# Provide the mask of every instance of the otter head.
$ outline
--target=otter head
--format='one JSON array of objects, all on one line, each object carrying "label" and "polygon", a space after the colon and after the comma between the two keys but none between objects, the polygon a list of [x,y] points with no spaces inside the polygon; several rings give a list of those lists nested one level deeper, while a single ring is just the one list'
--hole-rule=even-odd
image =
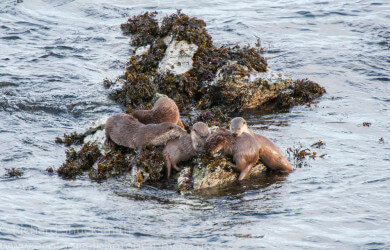
[{"label": "otter head", "polygon": [[206,146],[206,150],[208,154],[213,155],[214,155],[221,151],[225,146],[225,145],[227,142],[226,138],[219,136],[215,137],[214,137],[207,141]]},{"label": "otter head", "polygon": [[231,120],[230,126],[230,130],[232,133],[234,137],[240,136],[243,132],[248,132],[249,129],[248,128],[246,121],[241,117],[236,117]]},{"label": "otter head", "polygon": [[203,151],[203,149],[204,143],[211,132],[209,128],[206,123],[200,122],[198,122],[194,124],[191,130],[191,139],[193,147],[196,151]]},{"label": "otter head", "polygon": [[187,135],[187,132],[182,128],[176,124],[169,122],[163,122],[163,123],[150,125],[155,127],[155,130],[153,131],[154,137],[152,141],[151,142],[152,145],[163,145],[165,144],[170,140]]}]

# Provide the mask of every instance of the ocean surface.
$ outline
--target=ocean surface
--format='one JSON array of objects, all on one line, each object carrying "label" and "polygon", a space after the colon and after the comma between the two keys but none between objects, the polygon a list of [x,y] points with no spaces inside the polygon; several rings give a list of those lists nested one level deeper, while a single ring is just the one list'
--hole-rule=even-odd
[{"label": "ocean surface", "polygon": [[[123,248],[158,249],[212,249],[229,248],[256,249],[261,248],[304,249],[390,249],[390,4],[388,0],[366,1],[310,1],[304,0],[276,1],[213,1],[69,0],[0,0],[0,249],[119,249]],[[271,69],[286,73],[295,78],[308,78],[323,85],[328,92],[317,103],[295,107],[288,112],[260,117],[245,114],[253,129],[271,139],[284,150],[301,146],[327,156],[310,160],[287,176],[268,175],[255,183],[243,183],[223,192],[183,196],[173,191],[146,186],[141,189],[126,187],[114,179],[100,184],[83,177],[73,181],[64,180],[45,171],[49,167],[58,168],[65,159],[64,147],[53,142],[56,136],[84,129],[90,122],[105,115],[121,111],[122,107],[107,98],[107,92],[102,83],[104,78],[114,79],[121,74],[132,51],[128,37],[123,36],[119,26],[130,16],[149,11],[158,11],[160,18],[177,10],[205,20],[215,43],[219,45],[254,45],[259,36]],[[5,178],[5,168],[20,168],[25,174],[20,178]],[[321,140],[326,145],[318,150],[310,145]]]}]

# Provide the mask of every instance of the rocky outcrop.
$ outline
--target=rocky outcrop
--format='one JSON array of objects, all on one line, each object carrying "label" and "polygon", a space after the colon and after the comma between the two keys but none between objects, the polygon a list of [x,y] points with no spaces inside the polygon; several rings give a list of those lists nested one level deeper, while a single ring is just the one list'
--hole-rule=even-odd
[{"label": "rocky outcrop", "polygon": [[[110,90],[110,97],[127,108],[127,112],[136,109],[148,108],[161,95],[166,95],[176,102],[182,115],[183,122],[188,130],[195,122],[202,121],[211,126],[227,127],[232,113],[239,114],[249,110],[260,110],[270,112],[286,111],[291,107],[309,102],[325,93],[325,89],[308,79],[296,80],[282,73],[272,71],[268,66],[266,59],[262,56],[262,49],[248,46],[220,47],[215,46],[203,20],[191,18],[179,11],[163,18],[160,26],[156,18],[156,12],[147,13],[129,18],[127,22],[121,25],[123,33],[131,36],[131,44],[135,49],[127,64],[125,72],[115,83],[107,80],[105,84]],[[90,125],[85,134],[79,135],[75,133],[57,141],[68,145],[74,139],[84,144],[79,151],[73,148],[67,152],[67,159],[62,168],[65,177],[73,177],[88,171],[91,180],[101,181],[114,176],[121,176],[130,185],[140,187],[146,182],[155,183],[163,180],[165,174],[162,148],[152,147],[138,152],[122,147],[110,148],[104,145],[105,136],[104,127],[107,116]],[[227,163],[228,159],[223,157],[212,158],[200,156],[195,158],[177,175],[177,189],[183,193],[193,190],[202,190],[229,186],[237,180],[238,174]],[[250,178],[255,178],[263,174],[265,166],[260,163],[251,170]]]}]

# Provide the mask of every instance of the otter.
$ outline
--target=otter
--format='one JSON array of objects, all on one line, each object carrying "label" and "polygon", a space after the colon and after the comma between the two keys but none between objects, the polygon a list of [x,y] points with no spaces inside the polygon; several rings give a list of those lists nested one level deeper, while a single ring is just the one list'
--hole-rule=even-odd
[{"label": "otter", "polygon": [[228,130],[224,129],[220,129],[208,137],[206,141],[205,147],[205,151],[212,155],[220,151],[227,156],[232,156],[235,163],[235,165],[229,162],[227,163],[235,169],[241,173],[238,178],[239,182],[248,176],[253,166],[255,166],[259,158],[259,146],[257,140],[253,136],[248,133],[243,133],[238,137],[234,137],[232,133]]},{"label": "otter", "polygon": [[121,114],[114,114],[108,118],[105,126],[106,140],[106,144],[112,144],[112,142],[121,146],[127,147],[139,150],[148,145],[165,145],[170,140],[183,136],[187,134],[184,129],[173,123],[169,122],[165,122],[158,124],[149,124],[145,125],[129,114],[119,113]]},{"label": "otter", "polygon": [[210,134],[210,130],[206,124],[202,122],[198,122],[193,125],[190,133],[183,137],[173,140],[169,141],[166,145],[163,151],[165,163],[167,170],[167,179],[170,178],[172,166],[175,170],[179,171],[182,170],[176,165],[180,162],[188,160],[197,154],[204,151],[204,143],[207,138]]},{"label": "otter", "polygon": [[160,97],[155,103],[151,110],[138,110],[134,111],[132,115],[139,120],[142,124],[156,124],[164,122],[171,122],[178,125],[183,128],[185,128],[180,118],[179,110],[176,104],[173,100],[168,97]]},{"label": "otter", "polygon": [[285,156],[281,150],[271,141],[265,137],[253,132],[249,129],[247,124],[245,120],[241,117],[237,117],[231,120],[230,129],[234,137],[239,138],[242,134],[246,133],[252,135],[257,141],[259,145],[259,156],[261,161],[269,168],[273,170],[284,171],[293,171],[293,169]]}]

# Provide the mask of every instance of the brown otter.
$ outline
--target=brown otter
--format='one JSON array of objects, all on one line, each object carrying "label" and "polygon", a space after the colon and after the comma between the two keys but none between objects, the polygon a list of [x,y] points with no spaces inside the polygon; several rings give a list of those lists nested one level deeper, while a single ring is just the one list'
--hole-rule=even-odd
[{"label": "brown otter", "polygon": [[147,145],[164,145],[170,140],[187,134],[184,129],[173,123],[169,122],[165,122],[158,124],[149,124],[147,125],[143,124],[131,115],[120,113],[121,114],[116,114],[109,117],[105,125],[106,141],[107,145],[113,142],[119,145],[135,149],[140,149]]},{"label": "brown otter", "polygon": [[279,147],[278,147],[271,141],[263,136],[255,133],[249,129],[247,124],[245,120],[241,117],[237,117],[231,120],[230,129],[234,136],[238,138],[244,133],[247,133],[253,136],[257,141],[259,145],[259,155],[260,159],[265,165],[271,169],[276,170],[289,171],[293,171],[292,167],[285,156],[282,152]]},{"label": "brown otter", "polygon": [[180,118],[179,110],[176,104],[173,100],[168,97],[160,97],[155,103],[151,110],[136,110],[132,115],[139,120],[142,124],[156,124],[164,122],[171,122],[178,125],[183,128],[185,128]]},{"label": "brown otter", "polygon": [[252,168],[257,162],[259,158],[259,147],[258,143],[255,138],[248,133],[243,133],[238,137],[234,137],[232,133],[225,129],[220,129],[208,137],[206,141],[205,147],[205,151],[212,155],[222,150],[222,153],[227,156],[233,156],[233,160],[235,163],[235,165],[228,162],[231,166],[241,172],[238,179],[239,181],[247,177],[250,172]]},{"label": "brown otter", "polygon": [[177,167],[177,163],[188,160],[197,154],[204,150],[204,143],[207,138],[210,134],[210,130],[206,124],[202,122],[198,122],[193,125],[190,133],[185,136],[168,142],[163,151],[166,166],[167,170],[167,178],[169,179],[171,172],[172,166],[175,170],[180,171],[180,168]]}]

